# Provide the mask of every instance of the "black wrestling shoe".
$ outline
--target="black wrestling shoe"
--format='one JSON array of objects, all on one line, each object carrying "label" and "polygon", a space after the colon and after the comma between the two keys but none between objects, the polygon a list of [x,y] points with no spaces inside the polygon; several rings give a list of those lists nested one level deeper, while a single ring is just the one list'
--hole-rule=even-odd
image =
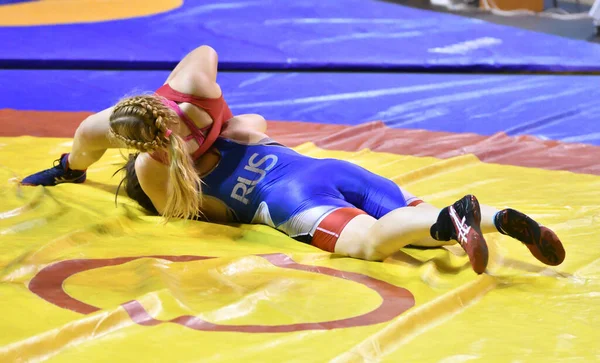
[{"label": "black wrestling shoe", "polygon": [[481,218],[480,206],[476,197],[472,195],[467,195],[456,202],[452,205],[443,209],[440,213],[437,221],[431,228],[431,235],[434,239],[442,241],[456,240],[466,252],[469,257],[473,270],[479,274],[484,272],[488,263],[488,248],[480,228]]},{"label": "black wrestling shoe", "polygon": [[496,214],[494,221],[498,230],[503,234],[510,236],[522,242],[530,251],[535,258],[547,265],[555,266],[560,264],[564,261],[566,253],[560,240],[556,234],[548,228],[540,225],[534,220],[526,215],[513,209],[504,209]]}]

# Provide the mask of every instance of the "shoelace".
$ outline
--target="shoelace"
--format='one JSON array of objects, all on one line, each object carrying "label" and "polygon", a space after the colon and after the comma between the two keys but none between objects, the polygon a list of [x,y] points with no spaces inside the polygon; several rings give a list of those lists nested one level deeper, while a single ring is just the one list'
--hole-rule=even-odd
[{"label": "shoelace", "polygon": [[462,244],[467,242],[467,235],[471,228],[470,226],[466,225],[466,217],[463,217],[461,221],[455,209],[451,205],[449,212],[451,218],[453,219],[458,230],[458,241]]},{"label": "shoelace", "polygon": [[[40,174],[44,176],[49,176],[54,178],[55,182],[59,183],[60,182],[71,181],[72,177],[69,170],[64,169],[61,162],[61,158],[54,160],[53,164],[53,168],[48,169],[41,172]],[[64,173],[64,175],[56,175],[59,173]],[[75,180],[81,176],[78,176],[74,178]]]},{"label": "shoelace", "polygon": [[61,158],[54,160],[53,164],[53,168],[61,168],[62,170],[61,159]]},{"label": "shoelace", "polygon": [[48,175],[52,176],[56,173],[56,169],[64,170],[62,167],[61,162],[61,158],[57,159],[53,162],[53,168],[47,169],[40,172],[39,175],[43,175],[44,176]]}]

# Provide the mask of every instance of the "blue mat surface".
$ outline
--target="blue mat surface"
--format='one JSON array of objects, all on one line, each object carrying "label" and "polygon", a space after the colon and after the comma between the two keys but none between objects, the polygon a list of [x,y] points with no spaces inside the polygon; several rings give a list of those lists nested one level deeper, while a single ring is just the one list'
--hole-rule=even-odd
[{"label": "blue mat surface", "polygon": [[[226,73],[219,74],[219,82],[234,113],[260,113],[268,119],[351,125],[380,119],[391,127],[421,129],[462,133],[469,132],[486,135],[504,132],[510,135],[533,135],[541,138],[600,145],[600,102],[599,77],[583,76],[398,74],[310,73]],[[0,100],[0,107],[25,110],[74,111],[97,111],[110,106],[124,96],[138,92],[154,90],[164,82],[169,72],[125,71],[44,71],[0,70],[4,96]]]},{"label": "blue mat surface", "polygon": [[269,69],[356,69],[439,70],[532,71],[600,71],[600,45],[484,22],[480,20],[406,7],[374,0],[312,0],[290,1],[242,0],[232,2],[186,0],[180,8],[163,14],[131,19],[96,23],[21,27],[0,27],[0,67],[36,68],[43,67],[122,69],[169,69],[188,52],[200,44],[209,44],[219,51],[222,69],[262,70]]}]

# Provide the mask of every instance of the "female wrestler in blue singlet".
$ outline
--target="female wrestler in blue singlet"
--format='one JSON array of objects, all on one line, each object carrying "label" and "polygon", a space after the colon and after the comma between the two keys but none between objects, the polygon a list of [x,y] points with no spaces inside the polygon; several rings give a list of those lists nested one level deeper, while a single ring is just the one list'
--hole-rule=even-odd
[{"label": "female wrestler in blue singlet", "polygon": [[[549,265],[558,265],[564,260],[565,252],[559,239],[553,232],[520,212],[510,209],[500,211],[479,204],[475,196],[467,195],[452,205],[440,210],[415,197],[389,180],[349,162],[335,159],[318,159],[306,156],[275,142],[261,132],[229,132],[225,130],[196,166],[202,181],[201,191],[204,201],[201,214],[207,221],[266,224],[279,230],[294,238],[328,251],[362,259],[381,260],[409,244],[429,247],[458,242],[465,249],[476,272],[481,274],[487,266],[488,252],[483,233],[500,232],[522,241],[537,259]],[[131,158],[126,167],[126,192],[147,209],[159,213],[164,204],[167,179],[154,177],[166,166],[143,153]]]}]

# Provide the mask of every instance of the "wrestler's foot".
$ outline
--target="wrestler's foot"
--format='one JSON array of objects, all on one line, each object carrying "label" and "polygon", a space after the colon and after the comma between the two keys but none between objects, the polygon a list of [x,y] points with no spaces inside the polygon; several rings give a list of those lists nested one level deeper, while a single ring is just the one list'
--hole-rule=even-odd
[{"label": "wrestler's foot", "polygon": [[488,259],[488,248],[480,228],[481,216],[480,207],[477,198],[472,195],[467,195],[448,208],[450,217],[454,226],[454,230],[453,239],[457,240],[461,246],[466,252],[469,258],[474,271],[479,274],[483,273],[487,267]]},{"label": "wrestler's foot", "polygon": [[468,256],[474,271],[479,274],[483,273],[487,267],[488,259],[488,248],[480,228],[481,216],[480,207],[477,198],[472,195],[467,195],[450,206],[443,209],[439,214],[437,222],[431,228],[431,234],[434,239],[442,241],[446,241],[453,239],[457,241],[465,251]]},{"label": "wrestler's foot", "polygon": [[496,214],[494,221],[498,230],[502,233],[512,237],[522,242],[538,260],[545,264],[553,266],[561,264],[565,258],[565,250],[559,238],[553,231],[546,227],[540,226],[537,222],[526,215],[513,209],[504,209]]},{"label": "wrestler's foot", "polygon": [[54,167],[49,169],[44,170],[24,178],[21,182],[22,185],[33,186],[41,185],[46,186],[54,186],[61,183],[83,183],[86,179],[86,170],[72,170],[68,168],[68,154],[62,154],[60,158],[54,161]]}]

